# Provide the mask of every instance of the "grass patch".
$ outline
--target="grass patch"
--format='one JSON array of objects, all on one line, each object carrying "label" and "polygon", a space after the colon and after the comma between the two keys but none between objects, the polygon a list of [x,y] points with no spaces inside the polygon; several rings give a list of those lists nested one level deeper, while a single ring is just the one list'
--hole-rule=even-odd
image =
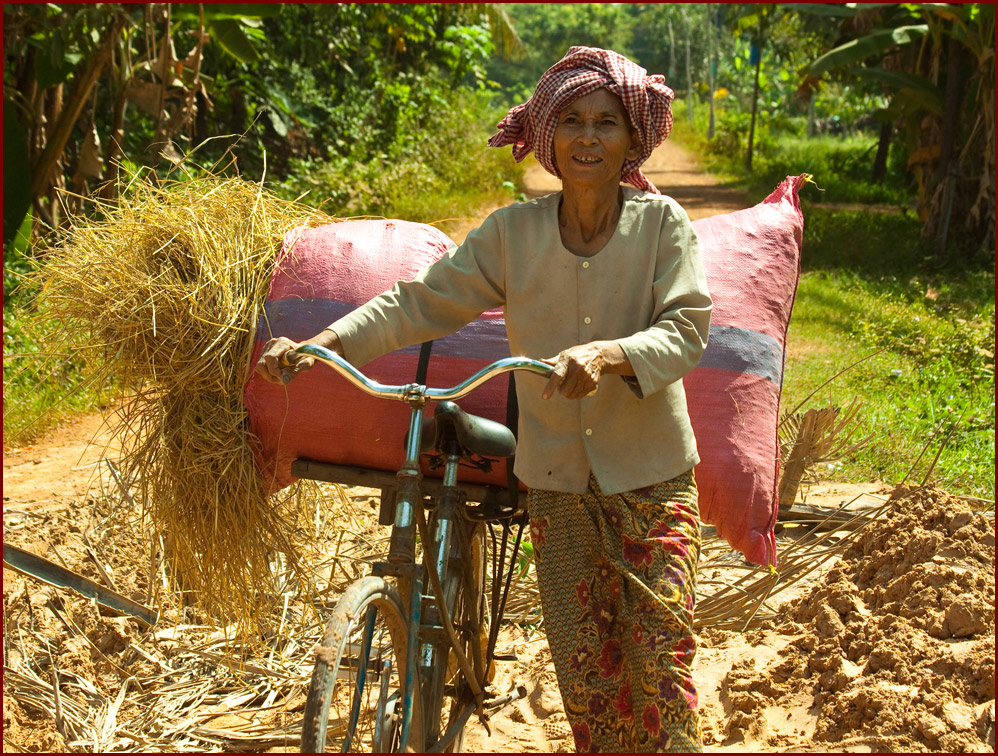
[{"label": "grass patch", "polygon": [[802,203],[805,219],[802,267],[806,270],[845,270],[862,271],[866,277],[891,277],[902,271],[917,272],[930,266],[932,259],[920,238],[921,226],[916,217],[910,214],[878,213],[862,210],[830,210],[811,203],[807,199],[815,194],[813,187],[805,187],[802,192]]},{"label": "grass patch", "polygon": [[79,413],[105,407],[111,396],[109,386],[94,383],[80,358],[70,354],[46,352],[41,345],[54,342],[47,335],[59,327],[57,323],[31,311],[29,304],[37,293],[23,281],[32,268],[31,262],[20,249],[10,248],[4,252],[3,365],[3,439],[5,447],[16,447],[30,444],[46,433]]},{"label": "grass patch", "polygon": [[[804,137],[783,135],[753,154],[753,174],[742,177],[745,186],[752,193],[764,192],[789,174],[810,173],[821,190],[808,193],[808,201],[815,203],[854,203],[885,206],[904,209],[913,206],[914,195],[905,178],[894,171],[890,172],[883,182],[873,182],[871,178],[874,155],[877,147],[876,135],[859,134],[845,137],[828,136]],[[708,163],[722,165],[726,162],[725,156],[718,156]]]},{"label": "grass patch", "polygon": [[826,477],[851,481],[877,480],[920,483],[944,445],[931,477],[952,493],[994,500],[994,299],[981,293],[994,290],[994,273],[970,274],[935,285],[919,278],[870,280],[848,271],[820,270],[803,274],[789,332],[783,408],[789,411],[825,382],[833,379],[806,402],[805,407],[844,406],[855,396],[864,400],[858,422],[874,439],[860,451],[817,472]]},{"label": "grass patch", "polygon": [[59,425],[83,412],[106,408],[112,393],[108,386],[94,383],[87,375],[81,360],[70,355],[47,353],[38,350],[37,341],[24,337],[22,325],[26,316],[22,313],[11,312],[9,317],[5,307],[4,318],[3,394],[3,439],[5,448],[28,445]]},{"label": "grass patch", "polygon": [[[715,136],[711,141],[706,138],[709,113],[705,107],[698,107],[692,127],[686,117],[676,117],[673,138],[699,155],[702,167],[733,187],[746,192],[754,202],[761,200],[788,175],[811,174],[820,190],[812,186],[802,192],[802,199],[807,203],[861,204],[885,206],[904,210],[914,205],[915,189],[905,170],[904,157],[899,143],[891,145],[885,178],[879,182],[872,182],[873,165],[879,136],[871,131],[848,135],[817,135],[809,138],[805,133],[805,124],[782,124],[788,129],[780,131],[763,119],[757,121],[753,152],[753,167],[751,173],[745,169],[748,135],[747,121],[744,115],[717,110]],[[674,112],[686,114],[685,104],[675,103]]]}]

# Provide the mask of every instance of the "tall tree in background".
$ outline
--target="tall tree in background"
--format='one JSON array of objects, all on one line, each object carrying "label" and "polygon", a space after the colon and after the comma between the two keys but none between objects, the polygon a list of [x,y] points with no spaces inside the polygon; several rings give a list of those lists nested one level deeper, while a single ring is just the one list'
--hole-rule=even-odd
[{"label": "tall tree in background", "polygon": [[631,19],[624,4],[593,3],[513,3],[503,5],[523,45],[523,55],[514,62],[497,58],[489,62],[489,78],[501,85],[507,105],[511,105],[526,98],[541,75],[574,45],[582,45],[614,49],[626,55],[633,55]]},{"label": "tall tree in background", "polygon": [[709,119],[707,136],[708,140],[714,138],[715,128],[715,101],[717,70],[717,63],[715,51],[715,45],[714,10],[711,4],[707,3],[707,39],[708,51],[707,56],[709,91],[708,93]]},{"label": "tall tree in background", "polygon": [[4,5],[4,202],[4,243],[34,219],[55,230],[99,181],[110,193],[121,162],[165,172],[194,154],[207,166],[223,158],[232,166],[239,143],[237,168],[262,176],[265,152],[270,157],[266,170],[280,174],[292,157],[350,153],[359,159],[389,152],[412,137],[405,133],[414,112],[461,87],[484,87],[486,62],[492,54],[513,55],[522,47],[504,11],[495,3],[193,4],[44,4],[8,3]]},{"label": "tall tree in background", "polygon": [[891,92],[891,103],[877,116],[896,125],[905,137],[909,167],[914,173],[918,188],[918,213],[923,222],[923,235],[942,253],[957,221],[962,220],[962,231],[979,241],[978,250],[994,249],[995,197],[994,4],[975,3],[954,5],[921,3],[834,8],[803,7],[804,12],[834,14],[843,17],[841,42],[812,62],[807,73],[812,80],[834,73],[861,88],[873,82]]},{"label": "tall tree in background", "polygon": [[751,172],[752,166],[760,86],[760,79],[763,55],[769,41],[771,29],[786,12],[776,5],[761,3],[756,3],[745,7],[741,15],[736,16],[735,27],[738,32],[748,35],[750,42],[750,64],[754,66],[753,91],[751,101],[751,116],[745,161],[746,169]]}]

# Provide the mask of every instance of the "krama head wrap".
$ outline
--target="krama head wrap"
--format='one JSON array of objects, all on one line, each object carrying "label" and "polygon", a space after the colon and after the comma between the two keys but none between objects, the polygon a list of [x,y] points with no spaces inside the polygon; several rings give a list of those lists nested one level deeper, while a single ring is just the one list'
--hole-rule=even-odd
[{"label": "krama head wrap", "polygon": [[555,162],[553,139],[560,112],[572,102],[600,88],[605,88],[620,97],[632,124],[640,136],[642,151],[639,157],[624,163],[621,180],[642,190],[658,193],[657,189],[641,171],[640,167],[656,147],[663,142],[672,129],[673,119],[671,104],[675,92],[664,83],[664,77],[657,74],[649,76],[646,70],[618,53],[594,47],[572,46],[564,57],[545,72],[532,95],[526,102],[511,109],[498,125],[498,131],[487,143],[495,148],[513,144],[513,156],[518,163],[533,150],[541,165],[555,176],[561,177]]}]

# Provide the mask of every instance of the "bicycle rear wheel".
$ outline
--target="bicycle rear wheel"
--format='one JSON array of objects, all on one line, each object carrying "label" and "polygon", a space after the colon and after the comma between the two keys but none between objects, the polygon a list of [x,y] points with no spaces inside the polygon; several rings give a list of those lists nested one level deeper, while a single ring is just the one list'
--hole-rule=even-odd
[{"label": "bicycle rear wheel", "polygon": [[[300,749],[302,753],[347,752],[400,752],[402,728],[402,678],[405,673],[408,633],[407,618],[397,591],[382,578],[367,576],[350,586],[337,604],[319,649],[306,701]],[[421,751],[423,747],[423,720],[417,675],[406,751]]]}]

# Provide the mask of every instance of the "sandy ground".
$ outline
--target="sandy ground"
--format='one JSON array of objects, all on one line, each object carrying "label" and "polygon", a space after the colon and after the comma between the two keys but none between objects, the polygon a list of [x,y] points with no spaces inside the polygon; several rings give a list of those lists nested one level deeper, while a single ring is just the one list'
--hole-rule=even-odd
[{"label": "sandy ground", "polygon": [[[783,594],[777,614],[760,628],[745,633],[705,628],[699,634],[695,678],[700,697],[705,748],[709,752],[994,752],[994,520],[940,491],[930,490],[903,495],[837,560]],[[94,478],[104,449],[100,418],[92,414],[64,427],[30,447],[4,450],[4,540],[97,579],[93,547],[101,554],[94,524],[102,515]],[[64,679],[64,704],[75,692],[65,680],[87,680],[91,697],[102,691],[111,700],[122,679],[144,679],[147,699],[161,677],[147,662],[182,667],[162,641],[154,641],[134,620],[114,616],[67,592],[42,585],[4,567],[5,671],[20,670],[32,653],[39,653],[22,633],[42,639]],[[501,633],[499,647],[517,658],[498,663],[496,690],[504,690],[515,681],[525,682],[530,694],[492,718],[492,734],[469,726],[465,750],[483,752],[555,752],[572,750],[570,731],[561,704],[543,630],[510,626]],[[4,676],[4,751],[100,750],[60,735],[53,713],[32,707],[20,686],[13,695]],[[813,506],[884,502],[887,490],[880,482],[864,485],[827,483],[811,487],[806,500]],[[106,558],[108,570],[126,596],[149,557],[141,545]],[[202,718],[214,714],[212,735],[250,726],[245,717],[206,700],[198,709]],[[300,691],[286,696],[280,715],[292,724],[303,703]],[[293,741],[283,745],[264,740],[259,750],[295,751]],[[139,748],[125,738],[119,748],[160,751],[176,748]],[[214,750],[243,750],[223,739]],[[351,496],[358,503],[366,501],[367,490]],[[780,533],[781,548],[790,545],[789,535]],[[278,714],[263,723],[279,728]],[[117,716],[128,713],[131,693]]]},{"label": "sandy ground", "polygon": [[[744,633],[707,628],[701,631],[695,673],[702,711],[705,749],[714,752],[994,752],[994,520],[942,492],[930,490],[898,495],[881,522],[867,528],[843,555],[781,595],[778,613],[759,629]],[[156,665],[178,664],[132,620],[111,616],[79,598],[72,599],[4,567],[5,672],[21,669],[38,650],[22,633],[27,627],[76,688],[65,687],[64,707],[75,690],[100,702],[93,743],[72,741],[57,723],[60,713],[30,699],[23,683],[13,696],[4,677],[4,752],[81,750],[170,750],[107,725],[125,717],[131,698],[119,710],[112,705],[131,679],[158,680]],[[101,501],[92,484],[102,455],[116,456],[100,417],[93,414],[61,428],[29,447],[3,450],[4,540],[96,578],[97,544],[89,540]],[[501,690],[516,680],[525,682],[531,693],[493,718],[491,737],[478,727],[469,728],[465,750],[484,752],[555,752],[572,750],[570,732],[561,704],[543,630],[507,627],[498,646],[515,654],[515,661],[499,662],[496,687]],[[697,171],[695,157],[667,143],[652,156],[646,170],[660,189],[676,197],[695,219],[744,207],[744,199]],[[884,503],[892,490],[877,480],[864,485],[825,483],[801,491],[813,506],[872,506]],[[143,565],[139,554],[132,563],[107,563],[122,591],[142,599],[134,574]],[[255,715],[271,726],[300,716],[301,693],[285,696],[280,714]],[[527,170],[532,196],[558,188],[536,163]],[[290,751],[295,744],[255,741],[242,750]],[[232,728],[235,714],[220,705],[212,710]],[[213,750],[235,750],[239,740],[222,738]],[[190,732],[201,718],[175,724],[179,744],[186,724]],[[468,230],[448,229],[457,240]]]}]

